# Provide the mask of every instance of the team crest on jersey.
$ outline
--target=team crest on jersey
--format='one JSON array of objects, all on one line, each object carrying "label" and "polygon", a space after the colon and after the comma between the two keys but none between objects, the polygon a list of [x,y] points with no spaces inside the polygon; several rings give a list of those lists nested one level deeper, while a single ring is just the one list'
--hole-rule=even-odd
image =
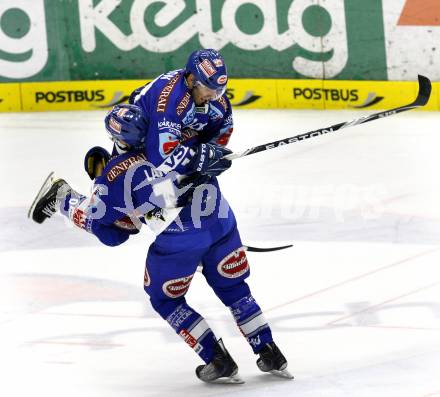
[{"label": "team crest on jersey", "polygon": [[209,78],[215,74],[216,72],[216,70],[214,66],[208,59],[205,59],[204,61],[199,64],[199,66],[204,75],[208,78]]},{"label": "team crest on jersey", "polygon": [[179,145],[179,141],[177,137],[174,135],[170,133],[160,133],[159,136],[159,151],[162,157],[165,158]]},{"label": "team crest on jersey", "polygon": [[163,284],[162,289],[165,294],[169,297],[173,298],[177,298],[185,295],[188,290],[193,277],[193,275],[188,276],[168,281]]},{"label": "team crest on jersey", "polygon": [[241,247],[228,255],[218,264],[217,269],[219,273],[223,276],[227,278],[237,278],[246,273],[249,269],[249,267],[245,251],[243,247]]}]

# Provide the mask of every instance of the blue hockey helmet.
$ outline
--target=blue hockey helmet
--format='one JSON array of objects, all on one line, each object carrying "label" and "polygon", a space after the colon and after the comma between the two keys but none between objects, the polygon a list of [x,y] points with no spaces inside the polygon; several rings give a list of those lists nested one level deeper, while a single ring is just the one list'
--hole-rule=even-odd
[{"label": "blue hockey helmet", "polygon": [[148,124],[141,107],[130,104],[121,104],[113,107],[108,113],[105,118],[105,127],[112,140],[127,144],[134,147],[139,147],[143,145],[145,140]]},{"label": "blue hockey helmet", "polygon": [[216,99],[220,98],[226,90],[227,80],[228,82],[227,70],[224,59],[219,52],[213,49],[203,49],[195,51],[189,56],[186,67],[186,72],[191,73],[194,77],[196,82],[214,91]]}]

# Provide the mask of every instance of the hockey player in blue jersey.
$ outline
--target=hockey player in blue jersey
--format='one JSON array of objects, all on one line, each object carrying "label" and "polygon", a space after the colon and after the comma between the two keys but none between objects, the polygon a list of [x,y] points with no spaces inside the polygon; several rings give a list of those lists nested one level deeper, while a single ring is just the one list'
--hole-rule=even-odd
[{"label": "hockey player in blue jersey", "polygon": [[[216,176],[230,167],[231,163],[223,157],[232,152],[226,148],[233,129],[232,108],[226,93],[228,77],[225,61],[217,51],[210,49],[193,51],[189,57],[185,68],[162,74],[148,84],[136,90],[130,97],[130,102],[142,107],[149,120],[148,131],[145,138],[145,153],[148,159],[160,171],[166,173],[174,171],[181,175],[193,175],[197,173],[210,176],[210,183],[214,193],[208,193],[204,205],[214,209],[211,215],[202,219],[199,230],[194,226],[195,214],[191,214],[189,205],[181,212],[181,220],[186,230],[183,232],[173,224],[162,233],[151,246],[147,257],[146,278],[150,268],[158,268],[166,262],[171,270],[176,268],[173,280],[163,279],[162,289],[147,286],[146,290],[154,307],[197,352],[208,364],[213,351],[211,332],[198,314],[177,299],[185,294],[198,262],[211,264],[203,267],[205,276],[217,295],[231,310],[242,332],[256,353],[267,358],[258,360],[260,369],[267,371],[285,369],[287,362],[273,342],[270,330],[244,279],[249,275],[247,260],[238,232],[234,215],[220,191]],[[212,365],[198,367],[197,375],[203,380],[218,376],[222,371],[213,371]],[[191,310],[193,316],[183,324],[175,325],[172,318],[185,316]],[[173,284],[180,293],[175,296],[164,287]],[[219,237],[222,244],[219,249],[215,248]],[[201,324],[191,332],[199,320]]]},{"label": "hockey player in blue jersey", "polygon": [[190,55],[185,69],[176,70],[161,75],[147,85],[136,90],[130,97],[130,102],[140,106],[149,117],[148,130],[145,140],[145,152],[150,162],[155,165],[157,169],[166,173],[173,170],[184,176],[194,172],[214,174],[213,168],[227,169],[230,165],[230,161],[221,158],[232,152],[225,148],[233,129],[232,112],[231,105],[226,94],[226,89],[228,77],[225,63],[223,58],[216,50],[197,50]]},{"label": "hockey player in blue jersey", "polygon": [[[147,118],[147,134],[139,135],[139,141],[127,146],[124,140],[125,120],[114,110],[106,119],[107,130],[114,136],[119,153],[129,148],[129,152],[119,155],[135,159],[128,162],[126,157],[110,159],[103,173],[104,185],[108,187],[107,204],[114,209],[113,200],[120,203],[121,189],[114,189],[113,175],[122,182],[130,167],[136,167],[136,156],[144,156],[155,167],[147,166],[165,178],[173,172],[197,181],[201,178],[209,178],[209,183],[196,188],[193,199],[181,210],[177,219],[160,232],[148,252],[145,271],[144,286],[153,307],[170,325],[199,355],[206,362],[195,370],[201,380],[209,382],[221,379],[236,380],[238,368],[221,341],[217,339],[207,323],[184,299],[198,265],[203,264],[203,274],[216,294],[230,310],[241,331],[258,357],[257,364],[262,371],[285,371],[287,362],[273,341],[271,331],[245,280],[249,275],[249,267],[237,228],[234,215],[220,191],[216,177],[230,166],[230,162],[221,158],[230,151],[223,147],[232,132],[231,106],[225,94],[227,75],[223,58],[213,50],[194,52],[190,57],[186,69],[164,74],[133,94],[131,102],[141,107]],[[128,221],[125,213],[106,217],[106,225],[98,219],[88,220],[89,206],[74,204],[71,209],[66,203],[73,202],[71,190],[67,188],[70,193],[70,200],[64,200],[61,204],[65,213],[80,226],[97,235],[104,244],[115,245],[126,240],[131,233],[136,233],[135,222]],[[54,192],[65,186],[63,182],[55,182],[47,186],[40,195],[32,214],[35,220],[54,201]],[[148,189],[138,204],[152,194]],[[159,207],[150,209],[154,215],[163,210]],[[88,159],[101,158],[92,151]],[[132,149],[143,145],[143,153]],[[130,195],[139,197],[140,192],[131,191]],[[131,189],[143,181],[136,180]],[[122,161],[129,165],[125,171]],[[52,201],[48,199],[52,188]]]}]

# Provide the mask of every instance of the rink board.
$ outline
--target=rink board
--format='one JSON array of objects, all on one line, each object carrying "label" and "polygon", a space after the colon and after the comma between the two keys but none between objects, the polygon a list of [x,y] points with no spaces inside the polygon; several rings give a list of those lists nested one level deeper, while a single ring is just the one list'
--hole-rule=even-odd
[{"label": "rink board", "polygon": [[[304,80],[284,79],[230,79],[227,92],[233,106],[237,108],[270,109],[389,109],[411,102],[417,94],[417,82],[375,81]],[[34,111],[91,110],[108,109],[116,104],[126,102],[131,92],[151,80],[116,80],[51,82],[11,83],[0,84],[0,112]],[[433,83],[433,94],[424,110],[440,110],[440,83]]]},{"label": "rink board", "polygon": [[0,84],[0,112],[17,112],[22,110],[20,88],[20,84],[16,83],[8,83],[4,84]]}]

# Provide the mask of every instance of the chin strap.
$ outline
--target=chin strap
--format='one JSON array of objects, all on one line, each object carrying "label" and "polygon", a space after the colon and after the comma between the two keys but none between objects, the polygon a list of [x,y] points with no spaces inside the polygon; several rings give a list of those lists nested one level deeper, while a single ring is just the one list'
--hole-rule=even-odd
[{"label": "chin strap", "polygon": [[209,110],[209,105],[207,102],[206,104],[199,106],[195,106],[195,109],[196,113],[207,114]]},{"label": "chin strap", "polygon": [[119,154],[123,154],[129,151],[129,147],[127,146],[121,146],[121,145],[116,139],[115,142],[114,141],[116,152]]}]

